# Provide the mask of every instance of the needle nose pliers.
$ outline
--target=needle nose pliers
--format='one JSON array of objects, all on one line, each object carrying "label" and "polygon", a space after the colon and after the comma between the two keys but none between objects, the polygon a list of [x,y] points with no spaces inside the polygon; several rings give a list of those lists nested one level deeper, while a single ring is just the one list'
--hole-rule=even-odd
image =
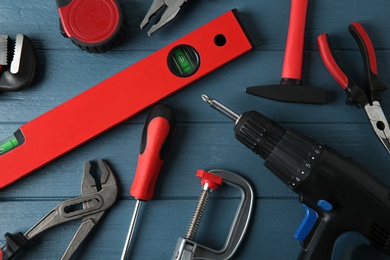
[{"label": "needle nose pliers", "polygon": [[388,88],[378,79],[378,73],[375,52],[373,45],[369,36],[361,24],[357,22],[355,22],[349,25],[348,29],[354,38],[359,47],[364,63],[367,86],[367,93],[362,89],[340,68],[339,63],[329,42],[329,36],[325,33],[320,35],[317,40],[320,54],[323,62],[327,69],[340,86],[344,89],[348,97],[348,101],[356,104],[358,108],[363,107],[374,131],[389,154],[390,152],[390,134],[389,125],[379,102],[382,100],[381,94]]}]

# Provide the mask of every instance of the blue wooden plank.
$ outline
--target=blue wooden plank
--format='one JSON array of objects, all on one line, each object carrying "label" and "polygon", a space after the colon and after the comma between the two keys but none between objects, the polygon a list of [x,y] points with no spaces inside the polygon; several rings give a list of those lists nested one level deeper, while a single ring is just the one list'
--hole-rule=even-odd
[{"label": "blue wooden plank", "polygon": [[[1,93],[0,98],[0,139],[7,137],[20,126],[136,62],[230,9],[238,7],[244,21],[256,42],[254,50],[163,101],[175,108],[178,118],[178,126],[171,151],[162,170],[153,200],[144,205],[137,231],[131,259],[170,259],[178,237],[184,235],[200,190],[199,180],[195,176],[196,168],[211,169],[220,168],[237,172],[245,177],[253,184],[256,195],[255,210],[249,231],[234,259],[295,259],[300,250],[300,245],[292,236],[304,214],[303,208],[299,205],[297,196],[264,167],[263,161],[234,139],[232,122],[207,106],[199,97],[204,93],[216,98],[239,113],[250,110],[257,110],[284,126],[297,129],[355,159],[374,173],[383,182],[390,184],[388,155],[372,132],[363,111],[344,104],[345,95],[323,66],[317,49],[316,36],[328,31],[339,59],[359,84],[363,84],[361,58],[354,41],[347,31],[347,25],[353,21],[361,21],[368,31],[377,50],[378,68],[381,79],[389,85],[390,38],[388,32],[388,1],[380,0],[374,2],[361,0],[329,1],[311,1],[309,5],[304,56],[303,81],[304,85],[324,87],[335,96],[325,106],[280,103],[244,94],[244,87],[278,83],[281,75],[289,14],[289,1],[220,0],[187,2],[176,19],[151,37],[139,29],[139,24],[152,1],[121,0],[128,22],[125,41],[117,48],[107,53],[96,55],[81,51],[59,33],[55,1],[2,0],[0,4],[0,34],[8,34],[13,38],[16,33],[24,33],[31,38],[37,50],[38,66],[36,79],[30,88],[17,93]],[[88,240],[76,259],[119,259],[135,202],[128,193],[135,171],[142,127],[148,110],[141,113],[74,150],[0,192],[0,234],[7,232],[25,231],[60,201],[80,195],[80,185],[84,161],[100,158],[106,159],[114,169],[120,186],[119,199]],[[222,246],[240,194],[231,190],[221,190],[214,194],[195,240],[215,248]],[[65,249],[78,225],[77,220],[48,231],[24,251],[18,259],[57,259]],[[348,235],[341,238],[335,252],[340,260],[352,258],[347,251],[362,240]],[[381,255],[361,246],[355,252],[353,259],[385,259]],[[386,91],[381,104],[386,115],[390,113],[390,92]],[[42,147],[37,147],[37,153],[47,145],[43,140]],[[0,236],[0,245],[5,240]]]}]

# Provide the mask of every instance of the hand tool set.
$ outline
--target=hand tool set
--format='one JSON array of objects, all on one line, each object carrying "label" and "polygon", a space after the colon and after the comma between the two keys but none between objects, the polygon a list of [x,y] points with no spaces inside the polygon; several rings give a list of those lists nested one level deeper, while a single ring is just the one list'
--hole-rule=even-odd
[{"label": "hand tool set", "polygon": [[82,218],[82,221],[79,227],[63,255],[60,259],[70,259],[88,235],[104,215],[105,211],[113,205],[117,198],[118,186],[113,172],[104,160],[99,159],[97,163],[101,174],[99,182],[92,176],[91,166],[91,162],[87,161],[85,164],[81,187],[81,196],[64,201],[59,204],[54,208],[34,226],[24,234],[20,233],[12,234],[6,233],[6,245],[0,251],[0,260],[5,260],[13,258],[28,242],[48,229],[66,222]]},{"label": "hand tool set", "polygon": [[[12,54],[8,45],[9,39],[8,35],[0,35],[0,92],[9,91],[15,91],[20,90],[30,85],[35,75],[36,65],[36,60],[34,48],[29,38],[25,35],[21,34],[17,34],[15,38],[14,48]],[[0,155],[2,152],[0,149]]]},{"label": "hand tool set", "polygon": [[[244,237],[247,230],[252,213],[254,198],[254,192],[249,182],[239,175],[229,171],[219,170],[209,170],[211,171],[198,170],[196,174],[197,177],[201,178],[201,183],[203,187],[199,200],[194,212],[190,225],[184,238],[180,237],[177,242],[176,247],[171,260],[186,260],[199,259],[214,260],[231,259],[236,252]],[[198,243],[194,242],[195,236],[206,206],[211,193],[218,188],[221,184],[226,184],[240,190],[241,194],[241,201],[232,224],[224,245],[222,249],[218,250],[212,249]]]},{"label": "hand tool set", "polygon": [[131,242],[133,235],[141,204],[143,201],[147,201],[152,199],[157,179],[163,163],[167,155],[176,126],[176,117],[172,108],[166,105],[161,104],[154,107],[150,112],[146,120],[143,131],[141,141],[139,158],[133,183],[130,190],[130,194],[137,200],[130,226],[126,240],[125,247],[123,251],[121,259],[124,260],[127,256],[130,249]]},{"label": "hand tool set", "polygon": [[[240,19],[237,9],[233,9],[172,43],[18,128],[14,134],[0,142],[0,190],[62,155],[126,120],[252,49],[254,45]],[[331,260],[336,241],[344,233],[353,231],[362,234],[372,246],[390,257],[390,187],[383,183],[359,163],[293,129],[286,129],[255,110],[239,115],[213,98],[203,94],[201,99],[234,122],[234,135],[244,145],[264,160],[264,165],[294,192],[298,195],[306,214],[294,236],[302,244],[299,260]],[[253,188],[245,178],[233,172],[218,169],[208,171],[198,170],[196,176],[201,178],[202,190],[186,235],[178,239],[171,260],[207,259],[212,260],[232,259],[249,230],[255,199]],[[82,219],[79,227],[61,259],[70,259],[107,210],[117,199],[119,186],[113,172],[104,160],[98,159],[98,170],[94,170],[90,161],[85,163],[80,196],[61,202],[26,233],[5,233],[5,244],[0,250],[0,260],[11,259],[32,240],[46,230],[65,222]],[[116,46],[125,33],[125,14],[118,0],[56,0],[62,34],[83,50],[95,53],[105,52]],[[368,34],[360,23],[354,22],[348,27],[362,54],[368,90],[361,89],[341,68],[327,34],[320,35],[317,40],[320,56],[328,71],[347,93],[348,101],[364,108],[374,132],[390,154],[390,135],[389,126],[380,104],[382,93],[388,88],[379,80],[374,47]],[[147,117],[143,128],[137,166],[130,191],[136,202],[121,257],[124,260],[130,257],[131,245],[142,202],[152,200],[159,173],[168,153],[176,128],[176,114],[169,105],[158,104],[153,107]],[[305,30],[308,0],[292,0],[282,76],[280,85],[247,87],[246,93],[280,101],[315,104],[325,104],[325,92],[322,88],[301,86]],[[196,234],[211,193],[223,184],[239,189],[241,199],[223,247],[217,250],[194,241]],[[0,34],[0,91],[14,91],[28,86],[34,77],[36,66],[35,52],[29,37],[17,33],[13,54],[9,52],[8,36]],[[141,29],[145,28],[155,14],[162,14],[148,32],[149,36],[175,18],[186,0],[154,0],[140,25]],[[43,139],[50,146],[42,146]]]}]

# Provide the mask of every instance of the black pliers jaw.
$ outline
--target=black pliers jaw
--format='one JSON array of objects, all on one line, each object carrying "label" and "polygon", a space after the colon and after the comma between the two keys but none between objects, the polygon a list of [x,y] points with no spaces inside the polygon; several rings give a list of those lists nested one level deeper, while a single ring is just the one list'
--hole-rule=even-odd
[{"label": "black pliers jaw", "polygon": [[69,199],[60,203],[54,208],[44,217],[39,221],[28,231],[24,234],[20,233],[13,234],[5,233],[6,245],[0,251],[0,260],[6,260],[11,259],[32,239],[43,232],[53,227],[66,222],[82,218],[82,222],[68,246],[61,259],[70,259],[90,232],[99,221],[107,209],[113,205],[116,200],[118,192],[117,182],[113,173],[105,161],[98,159],[98,165],[101,173],[100,180],[97,181],[96,174],[91,169],[91,162],[88,160],[85,164],[81,190],[82,195],[78,197]]},{"label": "black pliers jaw", "polygon": [[371,40],[361,24],[354,21],[348,28],[359,47],[363,59],[366,79],[367,93],[356,84],[341,68],[329,41],[329,36],[325,33],[320,35],[317,40],[320,54],[323,62],[327,69],[337,82],[345,91],[348,97],[347,101],[355,103],[359,108],[363,107],[365,110],[372,127],[374,131],[386,149],[389,154],[390,152],[390,132],[387,120],[379,103],[382,99],[381,94],[388,88],[379,80],[378,75],[375,51]]}]

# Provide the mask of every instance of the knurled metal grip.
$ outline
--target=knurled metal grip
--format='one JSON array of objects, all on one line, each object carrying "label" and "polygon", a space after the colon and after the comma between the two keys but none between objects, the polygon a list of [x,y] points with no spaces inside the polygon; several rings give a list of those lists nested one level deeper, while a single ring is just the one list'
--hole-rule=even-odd
[{"label": "knurled metal grip", "polygon": [[319,156],[321,155],[323,148],[319,143],[299,132],[291,129],[288,129],[278,143],[270,155],[265,161],[265,166],[269,169],[293,190],[297,188],[300,184],[310,173]]},{"label": "knurled metal grip", "polygon": [[286,130],[268,118],[256,111],[250,111],[243,113],[234,128],[234,131],[236,138],[251,150],[265,160],[269,156],[282,137],[285,131]]}]

